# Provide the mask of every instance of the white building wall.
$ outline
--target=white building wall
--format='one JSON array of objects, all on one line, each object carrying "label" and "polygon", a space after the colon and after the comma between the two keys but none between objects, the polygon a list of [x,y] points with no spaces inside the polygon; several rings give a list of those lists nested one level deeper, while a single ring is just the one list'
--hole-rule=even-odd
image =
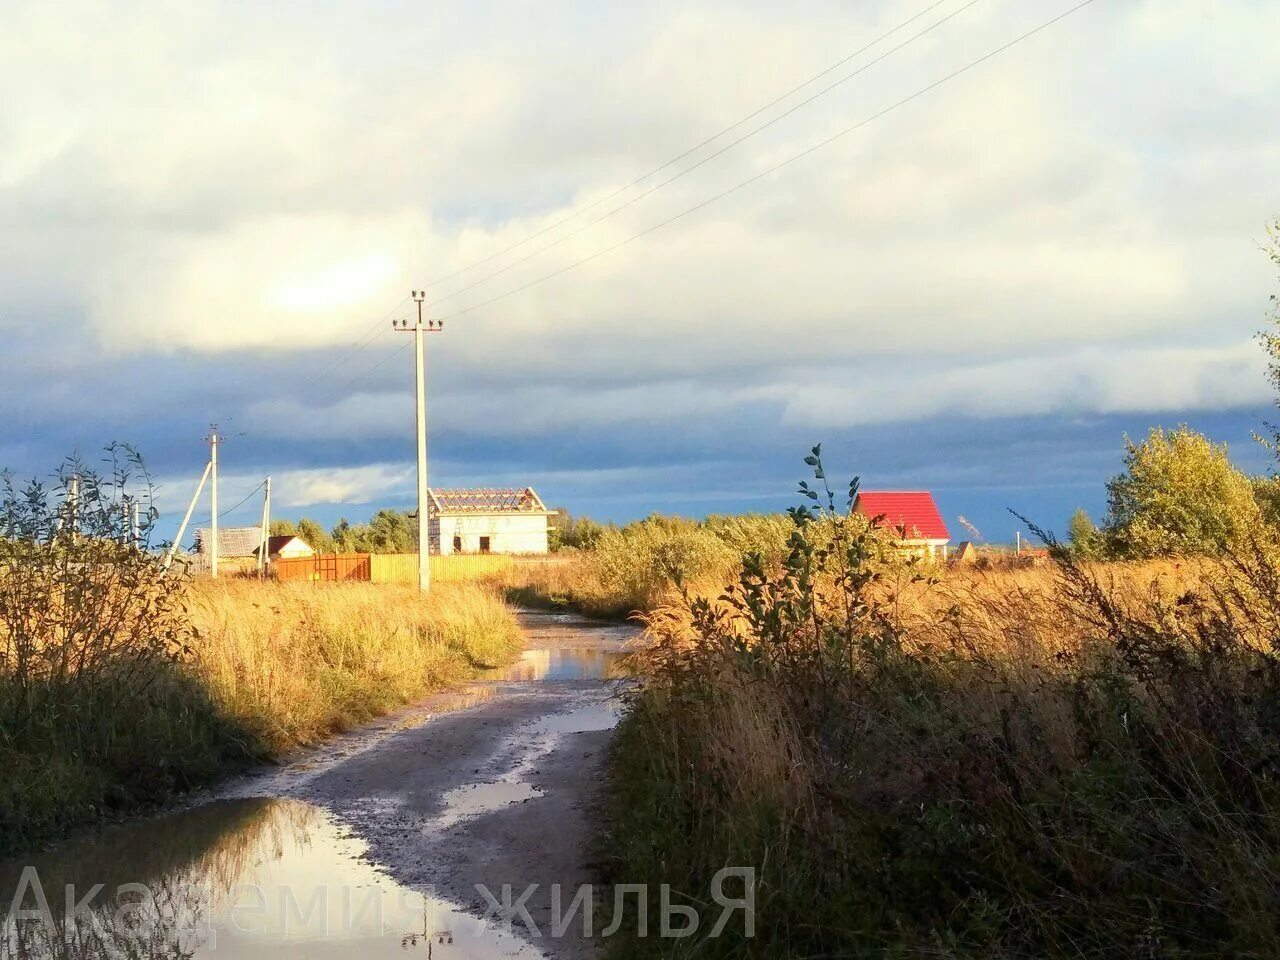
[{"label": "white building wall", "polygon": [[[506,554],[544,554],[548,552],[548,517],[544,514],[513,513],[509,514],[470,514],[443,515],[438,518],[439,552],[445,555],[456,552],[455,538],[461,540],[461,553],[482,553],[481,537],[488,537],[488,552]],[[437,519],[433,518],[431,526],[437,528]]]}]

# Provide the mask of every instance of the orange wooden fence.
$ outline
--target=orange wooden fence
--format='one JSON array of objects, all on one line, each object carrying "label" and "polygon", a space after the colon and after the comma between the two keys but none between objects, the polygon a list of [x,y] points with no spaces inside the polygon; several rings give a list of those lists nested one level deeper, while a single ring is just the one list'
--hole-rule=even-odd
[{"label": "orange wooden fence", "polygon": [[[417,554],[361,554],[329,554],[295,558],[282,558],[272,562],[273,576],[282,581],[371,581],[375,583],[398,583],[417,584]],[[508,555],[451,555],[430,557],[430,569],[432,580],[439,582],[477,579],[505,572],[514,566],[515,559]]]},{"label": "orange wooden fence", "polygon": [[369,554],[319,554],[308,557],[282,558],[272,562],[273,571],[276,578],[283,581],[369,581],[371,577],[371,563]]}]

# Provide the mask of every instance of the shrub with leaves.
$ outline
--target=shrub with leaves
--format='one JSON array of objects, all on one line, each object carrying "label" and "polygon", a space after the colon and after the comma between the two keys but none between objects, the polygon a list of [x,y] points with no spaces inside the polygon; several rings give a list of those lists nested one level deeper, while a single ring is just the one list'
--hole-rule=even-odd
[{"label": "shrub with leaves", "polygon": [[0,785],[0,847],[55,831],[60,823],[81,820],[106,808],[130,806],[206,780],[240,750],[239,740],[195,679],[184,669],[195,635],[185,611],[187,577],[178,564],[167,572],[152,540],[156,515],[150,483],[138,455],[125,446],[108,447],[104,473],[75,460],[67,460],[50,483],[19,483],[7,473],[0,482],[0,765],[7,773]]},{"label": "shrub with leaves", "polygon": [[1105,524],[1106,550],[1118,558],[1137,559],[1172,555],[1221,554],[1242,543],[1262,518],[1250,479],[1232,464],[1225,444],[1215,444],[1184,425],[1170,431],[1155,427],[1141,444],[1126,440],[1125,471],[1108,483],[1109,506]]},{"label": "shrub with leaves", "polygon": [[51,487],[35,481],[20,487],[9,474],[0,479],[0,642],[0,675],[6,691],[2,737],[21,738],[32,724],[44,722],[47,712],[63,710],[89,688],[106,690],[121,704],[153,681],[155,666],[171,662],[188,649],[193,635],[182,604],[186,581],[179,565],[166,577],[162,557],[150,548],[155,513],[150,486],[135,452],[115,445],[108,450],[110,469],[106,477],[74,460],[64,463]]}]

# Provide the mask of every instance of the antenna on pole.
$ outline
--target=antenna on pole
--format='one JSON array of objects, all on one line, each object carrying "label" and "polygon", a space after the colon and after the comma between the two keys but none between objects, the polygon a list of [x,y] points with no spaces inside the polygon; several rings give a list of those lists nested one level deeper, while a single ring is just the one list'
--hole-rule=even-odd
[{"label": "antenna on pole", "polygon": [[430,580],[429,556],[430,544],[429,499],[427,481],[427,416],[425,386],[424,334],[442,332],[444,320],[423,320],[423,306],[426,291],[414,290],[410,293],[417,306],[417,319],[414,327],[408,327],[408,320],[392,321],[394,331],[414,334],[416,389],[418,534],[419,587],[422,592],[429,592]]}]

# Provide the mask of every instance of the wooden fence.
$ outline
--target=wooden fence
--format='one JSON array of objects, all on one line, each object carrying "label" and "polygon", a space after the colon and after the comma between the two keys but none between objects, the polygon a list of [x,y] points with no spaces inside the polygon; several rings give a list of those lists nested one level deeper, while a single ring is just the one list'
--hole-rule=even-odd
[{"label": "wooden fence", "polygon": [[[416,553],[406,554],[332,554],[275,560],[272,564],[274,577],[282,581],[362,581],[378,583],[394,583],[417,584],[418,560]],[[482,555],[430,556],[430,574],[433,581],[442,582],[476,579],[501,573],[512,568],[515,561],[511,555]]]},{"label": "wooden fence", "polygon": [[284,581],[370,581],[371,559],[369,554],[317,554],[308,557],[282,558],[272,562],[273,574],[277,579]]}]

